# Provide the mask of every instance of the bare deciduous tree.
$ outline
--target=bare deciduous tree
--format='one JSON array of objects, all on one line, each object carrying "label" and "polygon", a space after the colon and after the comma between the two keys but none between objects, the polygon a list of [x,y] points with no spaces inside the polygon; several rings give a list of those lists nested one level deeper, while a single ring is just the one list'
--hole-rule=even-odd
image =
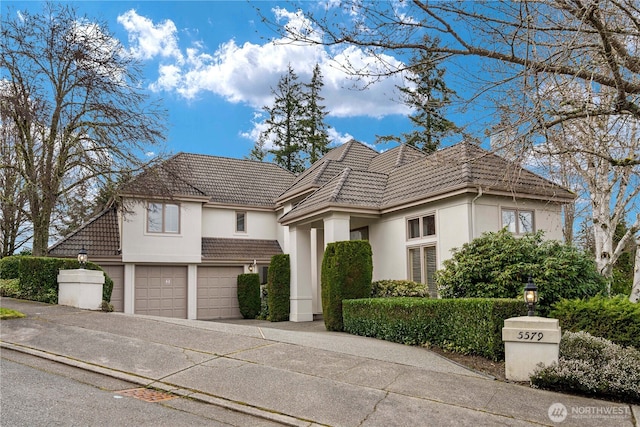
[{"label": "bare deciduous tree", "polygon": [[[493,65],[490,72],[477,74],[478,94],[524,81],[532,90],[558,75],[590,84],[612,88],[616,95],[608,102],[588,106],[578,105],[558,111],[546,110],[527,97],[528,91],[520,92],[521,98],[500,97],[516,108],[529,110],[529,120],[519,129],[529,134],[538,133],[571,119],[607,115],[640,117],[640,6],[636,0],[534,0],[477,2],[473,1],[440,1],[414,0],[402,2],[364,2],[357,0],[340,1],[341,14],[331,7],[307,15],[308,23],[303,28],[273,24],[292,41],[331,46],[342,45],[356,45],[381,58],[380,63],[388,66],[382,76],[402,71],[385,60],[383,55],[390,52],[409,53],[421,52],[457,58],[474,57]],[[640,153],[635,153],[630,157],[604,157],[615,166],[640,164]],[[347,62],[340,65],[361,76],[364,71]],[[442,43],[429,43],[438,37]]]},{"label": "bare deciduous tree", "polygon": [[[640,216],[636,216],[621,242],[614,247],[613,236],[618,222],[639,208],[632,205],[638,195],[638,170],[640,154],[636,124],[640,119],[640,4],[635,0],[534,0],[477,2],[412,0],[404,2],[366,2],[347,0],[339,3],[345,13],[339,14],[331,7],[307,15],[308,21],[305,27],[287,26],[281,29],[291,41],[332,46],[355,45],[378,57],[387,67],[380,77],[403,71],[384,60],[383,54],[424,52],[456,59],[473,57],[486,67],[487,73],[477,73],[476,91],[471,100],[490,92],[498,107],[497,112],[503,126],[495,130],[512,137],[501,140],[508,146],[493,147],[524,156],[534,148],[570,162],[571,169],[580,176],[589,194],[595,232],[596,260],[603,275],[610,275],[612,265],[624,246],[640,230]],[[566,91],[549,97],[544,94],[560,87],[578,91],[576,95]],[[339,64],[358,76],[364,72],[348,63]],[[441,43],[430,43],[438,37]]]},{"label": "bare deciduous tree", "polygon": [[16,157],[7,166],[19,172],[27,202],[28,219],[33,226],[33,254],[46,255],[52,218],[61,197],[71,193],[77,186],[90,180],[110,177],[124,170],[138,169],[144,165],[143,158],[150,144],[156,144],[163,139],[165,113],[158,103],[153,103],[141,87],[139,64],[108,31],[107,26],[77,15],[73,6],[48,2],[38,14],[12,10],[3,11],[0,41],[0,67],[6,90],[3,95],[7,120],[15,129],[12,148]]}]

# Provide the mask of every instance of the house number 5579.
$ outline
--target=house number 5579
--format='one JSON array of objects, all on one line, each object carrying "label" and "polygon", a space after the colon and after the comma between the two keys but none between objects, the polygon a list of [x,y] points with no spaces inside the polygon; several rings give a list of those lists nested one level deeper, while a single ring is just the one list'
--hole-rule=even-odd
[{"label": "house number 5579", "polygon": [[521,340],[538,341],[542,340],[543,336],[544,336],[543,332],[535,332],[523,331],[519,331],[517,335],[517,339]]}]

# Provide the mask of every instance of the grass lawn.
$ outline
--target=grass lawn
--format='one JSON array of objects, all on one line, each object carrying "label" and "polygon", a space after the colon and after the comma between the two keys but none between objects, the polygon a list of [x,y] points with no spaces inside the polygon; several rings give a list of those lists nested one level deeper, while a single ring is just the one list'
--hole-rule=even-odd
[{"label": "grass lawn", "polygon": [[0,320],[15,318],[21,318],[26,316],[22,313],[17,311],[2,307],[0,307]]}]

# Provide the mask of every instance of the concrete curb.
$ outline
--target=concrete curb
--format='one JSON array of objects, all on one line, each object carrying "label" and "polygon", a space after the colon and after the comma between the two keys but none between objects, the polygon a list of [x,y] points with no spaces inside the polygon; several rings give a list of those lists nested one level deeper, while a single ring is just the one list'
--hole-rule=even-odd
[{"label": "concrete curb", "polygon": [[58,363],[103,375],[145,387],[149,387],[192,399],[234,411],[292,427],[313,427],[321,425],[311,421],[299,419],[291,416],[232,401],[216,396],[206,394],[199,391],[190,390],[159,381],[125,372],[115,370],[73,359],[60,355],[28,347],[0,341],[0,348],[14,351],[49,360]]}]

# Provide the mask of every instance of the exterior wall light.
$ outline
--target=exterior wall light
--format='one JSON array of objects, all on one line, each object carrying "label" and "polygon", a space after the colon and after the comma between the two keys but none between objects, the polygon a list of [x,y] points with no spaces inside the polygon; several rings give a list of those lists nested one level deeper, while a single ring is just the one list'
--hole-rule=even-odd
[{"label": "exterior wall light", "polygon": [[528,309],[528,316],[534,316],[535,306],[538,301],[538,292],[537,287],[529,275],[528,281],[524,289],[524,300],[527,305]]},{"label": "exterior wall light", "polygon": [[86,250],[83,245],[79,252],[77,258],[81,269],[84,269],[88,260],[88,255]]},{"label": "exterior wall light", "polygon": [[250,273],[253,273],[256,268],[256,260],[254,259],[252,264],[249,265],[248,269]]}]

